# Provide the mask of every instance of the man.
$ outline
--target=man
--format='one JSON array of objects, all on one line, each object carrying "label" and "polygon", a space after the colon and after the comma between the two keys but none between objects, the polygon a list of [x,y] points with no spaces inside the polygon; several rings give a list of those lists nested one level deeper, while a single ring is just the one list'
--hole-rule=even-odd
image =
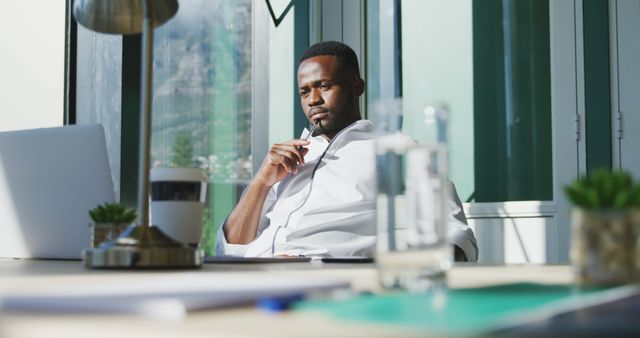
[{"label": "man", "polygon": [[[218,233],[217,254],[224,255],[255,257],[265,257],[277,255],[296,256],[371,256],[375,248],[376,235],[375,216],[376,203],[373,126],[370,121],[362,120],[358,102],[364,91],[364,82],[360,75],[357,59],[353,50],[344,44],[332,41],[319,43],[311,47],[302,55],[298,68],[298,90],[303,110],[308,120],[317,128],[310,139],[295,139],[279,144],[272,145],[260,168]],[[454,217],[464,217],[457,200],[453,205],[449,236],[456,249],[456,254],[460,260],[477,260],[477,248],[473,234],[466,224]]]}]

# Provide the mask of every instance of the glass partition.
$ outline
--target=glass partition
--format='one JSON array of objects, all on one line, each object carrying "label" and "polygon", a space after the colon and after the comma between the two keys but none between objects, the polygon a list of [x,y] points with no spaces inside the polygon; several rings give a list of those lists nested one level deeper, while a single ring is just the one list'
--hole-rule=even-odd
[{"label": "glass partition", "polygon": [[251,107],[251,13],[252,5],[250,0],[181,0],[179,13],[166,24],[155,31],[152,145],[152,167],[201,167],[209,177],[207,205],[204,222],[203,247],[208,255],[214,253],[215,236],[219,226],[235,205],[238,197],[252,176],[251,135],[252,122]]},{"label": "glass partition", "polygon": [[78,42],[77,51],[76,124],[88,123],[101,123],[105,130],[106,141],[112,177],[114,184],[115,197],[120,195],[121,122],[121,109],[123,39],[121,35],[110,35],[93,32],[78,24],[77,29]]}]

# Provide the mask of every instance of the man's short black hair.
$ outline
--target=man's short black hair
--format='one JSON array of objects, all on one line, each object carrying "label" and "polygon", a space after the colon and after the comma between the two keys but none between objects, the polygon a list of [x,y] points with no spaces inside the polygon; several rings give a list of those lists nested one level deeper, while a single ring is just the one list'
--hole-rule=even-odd
[{"label": "man's short black hair", "polygon": [[343,43],[335,41],[326,41],[317,43],[309,47],[302,55],[299,60],[298,66],[304,61],[315,56],[328,55],[336,57],[337,64],[342,69],[351,72],[355,79],[360,79],[360,73],[357,57],[353,49],[347,45]]}]

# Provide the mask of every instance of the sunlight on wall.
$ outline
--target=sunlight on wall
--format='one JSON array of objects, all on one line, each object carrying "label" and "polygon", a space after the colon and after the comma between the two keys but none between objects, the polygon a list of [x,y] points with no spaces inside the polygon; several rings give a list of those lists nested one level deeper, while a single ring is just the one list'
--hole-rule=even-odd
[{"label": "sunlight on wall", "polygon": [[65,37],[65,0],[50,1],[23,0],[3,2],[0,14],[0,46],[2,46],[2,54],[0,62],[0,131],[56,126],[63,125],[64,109],[64,59]]},{"label": "sunlight on wall", "polygon": [[[269,145],[291,139],[293,122],[294,118],[292,81],[294,81],[293,67],[294,61],[293,41],[294,39],[294,17],[295,5],[287,14],[282,22],[276,28],[270,21],[269,47]],[[283,12],[289,1],[281,0],[276,1],[272,1],[274,12],[278,15]],[[256,126],[257,129],[262,126]]]}]

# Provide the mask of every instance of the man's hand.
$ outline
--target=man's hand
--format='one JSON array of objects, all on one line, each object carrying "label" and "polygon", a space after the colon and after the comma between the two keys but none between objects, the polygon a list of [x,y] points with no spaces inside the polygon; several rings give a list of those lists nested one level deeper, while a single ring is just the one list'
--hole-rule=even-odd
[{"label": "man's hand", "polygon": [[273,185],[283,179],[288,173],[295,174],[297,171],[297,164],[304,164],[304,156],[308,151],[307,147],[300,150],[297,148],[307,146],[310,142],[306,140],[295,139],[281,144],[274,144],[269,151],[255,177],[249,185],[246,192],[241,198],[236,206],[227,219],[223,230],[228,243],[235,244],[245,244],[249,243],[255,239],[262,207],[263,206],[269,190]]},{"label": "man's hand", "polygon": [[303,148],[300,151],[299,148],[309,145],[310,141],[297,139],[294,139],[283,143],[272,145],[259,170],[254,180],[268,187],[272,186],[283,179],[288,174],[296,174],[298,165],[304,165],[304,157],[308,151],[308,148]]}]

